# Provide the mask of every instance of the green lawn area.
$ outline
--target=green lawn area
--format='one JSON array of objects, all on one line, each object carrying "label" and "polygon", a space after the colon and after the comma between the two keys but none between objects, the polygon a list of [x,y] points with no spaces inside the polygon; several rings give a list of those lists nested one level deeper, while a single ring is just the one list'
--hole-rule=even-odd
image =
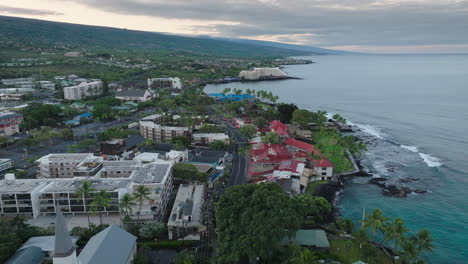
[{"label": "green lawn area", "polygon": [[351,264],[359,260],[363,261],[368,264],[393,264],[390,258],[382,252],[378,250],[374,250],[374,256],[370,257],[366,256],[364,252],[364,247],[361,249],[358,242],[354,240],[350,239],[335,239],[330,241],[331,246],[330,249],[330,253],[336,257],[343,264]]},{"label": "green lawn area", "polygon": [[306,193],[313,194],[317,186],[324,184],[326,184],[329,182],[327,181],[314,181],[310,183],[309,183],[306,189]]},{"label": "green lawn area", "polygon": [[353,170],[353,167],[344,148],[340,145],[338,145],[334,139],[330,137],[323,135],[315,135],[315,141],[320,150],[330,162],[334,165],[335,169],[335,173],[339,173]]}]

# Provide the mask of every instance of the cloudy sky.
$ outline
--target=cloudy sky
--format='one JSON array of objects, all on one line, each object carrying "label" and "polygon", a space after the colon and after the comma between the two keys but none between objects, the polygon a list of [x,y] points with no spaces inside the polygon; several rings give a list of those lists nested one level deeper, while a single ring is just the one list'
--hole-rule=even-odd
[{"label": "cloudy sky", "polygon": [[222,37],[256,39],[356,51],[387,53],[468,53],[468,0],[1,0],[0,5],[0,15],[16,16],[56,21],[141,30],[194,35],[208,35]]}]

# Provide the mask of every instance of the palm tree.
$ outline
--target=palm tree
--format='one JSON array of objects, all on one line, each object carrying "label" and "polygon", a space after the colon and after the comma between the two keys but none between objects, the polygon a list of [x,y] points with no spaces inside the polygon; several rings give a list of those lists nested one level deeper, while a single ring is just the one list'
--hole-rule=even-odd
[{"label": "palm tree", "polygon": [[371,215],[368,215],[364,221],[363,219],[363,226],[365,229],[369,229],[371,230],[373,235],[377,235],[380,232],[384,233],[383,232],[387,224],[388,218],[385,217],[380,209],[374,209]]},{"label": "palm tree", "polygon": [[292,258],[290,263],[301,264],[311,264],[318,260],[318,258],[314,252],[309,249],[305,248],[307,249],[300,250],[302,251],[296,256]]},{"label": "palm tree", "polygon": [[409,230],[404,226],[404,222],[401,218],[397,218],[387,226],[384,231],[385,241],[386,242],[394,240],[394,250],[398,252],[398,248],[402,246],[406,241],[406,237],[405,235]]},{"label": "palm tree", "polygon": [[101,226],[103,224],[102,219],[102,214],[103,210],[107,210],[108,207],[110,207],[110,203],[111,199],[110,200],[109,194],[106,190],[102,190],[100,191],[94,195],[94,199],[92,203],[91,202],[92,210],[95,212],[99,212],[99,216],[100,224]]},{"label": "palm tree", "polygon": [[410,240],[414,241],[415,245],[418,255],[425,251],[428,252],[432,252],[434,248],[432,235],[431,234],[427,229],[424,229],[420,231],[415,235]]},{"label": "palm tree", "polygon": [[83,181],[83,182],[81,187],[79,187],[75,194],[78,196],[78,201],[83,201],[85,214],[87,215],[88,221],[88,225],[90,228],[91,223],[88,210],[88,205],[87,207],[86,201],[91,195],[91,193],[97,191],[92,187],[92,183],[88,180]]},{"label": "palm tree", "polygon": [[132,214],[132,206],[135,205],[135,201],[134,203],[135,198],[129,194],[125,194],[120,200],[120,206],[122,211],[128,216],[131,214]]},{"label": "palm tree", "polygon": [[143,185],[139,185],[136,190],[136,191],[133,195],[135,200],[137,200],[139,204],[138,221],[139,223],[142,207],[144,199],[145,200],[149,200],[150,198],[149,196],[151,192],[150,191],[150,190]]}]

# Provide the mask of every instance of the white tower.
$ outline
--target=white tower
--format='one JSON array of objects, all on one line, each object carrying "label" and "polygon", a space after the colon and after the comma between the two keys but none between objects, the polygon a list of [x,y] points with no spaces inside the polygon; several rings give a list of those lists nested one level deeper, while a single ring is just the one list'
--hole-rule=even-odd
[{"label": "white tower", "polygon": [[53,264],[76,264],[78,263],[77,259],[76,250],[75,246],[69,234],[65,220],[60,208],[56,212],[55,231],[55,246],[53,258]]}]

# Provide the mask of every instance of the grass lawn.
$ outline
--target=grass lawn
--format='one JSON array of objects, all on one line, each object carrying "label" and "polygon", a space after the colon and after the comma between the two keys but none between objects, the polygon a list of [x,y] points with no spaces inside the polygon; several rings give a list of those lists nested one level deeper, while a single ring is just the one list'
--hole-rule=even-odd
[{"label": "grass lawn", "polygon": [[353,170],[353,167],[344,148],[340,145],[337,145],[337,142],[329,136],[322,135],[318,136],[316,134],[315,139],[316,144],[320,149],[320,150],[325,156],[334,165],[335,169],[335,173],[339,173]]},{"label": "grass lawn", "polygon": [[330,241],[331,246],[330,249],[330,253],[338,258],[339,261],[343,264],[351,264],[359,260],[363,261],[368,264],[393,264],[389,257],[379,250],[375,250],[375,255],[372,257],[366,257],[363,249],[359,248],[359,243],[350,239],[335,239]]}]

